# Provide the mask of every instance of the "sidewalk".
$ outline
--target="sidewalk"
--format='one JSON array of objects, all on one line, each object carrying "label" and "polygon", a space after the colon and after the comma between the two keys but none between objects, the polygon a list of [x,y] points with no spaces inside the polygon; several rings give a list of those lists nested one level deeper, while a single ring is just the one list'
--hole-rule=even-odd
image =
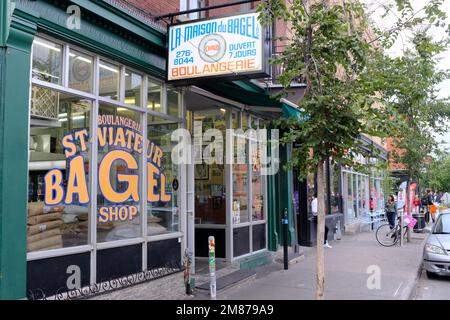
[{"label": "sidewalk", "polygon": [[[376,241],[374,232],[366,231],[353,236],[343,236],[342,240],[332,241],[332,249],[325,248],[325,299],[354,299],[358,300],[371,299],[408,299],[418,279],[424,241],[427,235],[426,233],[412,233],[412,241],[404,244],[404,247],[383,247]],[[235,300],[262,299],[272,300],[283,299],[314,299],[315,291],[315,248],[304,248],[305,258],[297,264],[290,265],[288,270],[283,270],[280,263],[278,270],[260,277],[253,281],[233,288],[218,294],[217,299],[231,299]],[[368,280],[374,274],[367,271],[370,266],[379,267],[381,277],[379,289],[369,289],[367,285]]]}]

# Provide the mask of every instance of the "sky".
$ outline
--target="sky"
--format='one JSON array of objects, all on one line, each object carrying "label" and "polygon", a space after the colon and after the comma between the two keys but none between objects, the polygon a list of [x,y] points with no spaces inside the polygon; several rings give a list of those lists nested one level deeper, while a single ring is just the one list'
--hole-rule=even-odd
[{"label": "sky", "polygon": [[[372,12],[371,17],[378,26],[382,26],[382,30],[390,29],[396,20],[395,15],[397,13],[390,13],[387,17],[383,18],[380,16],[384,13],[384,9],[380,8],[380,4],[393,3],[393,0],[363,0],[362,2],[366,4],[370,12]],[[402,32],[397,41],[387,52],[393,56],[400,56],[405,48],[410,47],[410,42],[411,34],[406,32]],[[450,69],[450,48],[438,57],[439,59],[438,67],[441,69]],[[439,97],[446,97],[450,96],[450,80],[445,80],[439,87]],[[430,0],[410,0],[415,11],[420,10]],[[445,32],[441,29],[433,27],[431,31],[436,40],[440,40],[446,36]],[[450,129],[444,136],[436,136],[438,141],[444,140],[446,144],[441,147],[450,149]],[[445,22],[450,23],[450,0],[444,0],[442,7],[448,16]],[[450,128],[450,121],[448,124],[449,130]]]}]

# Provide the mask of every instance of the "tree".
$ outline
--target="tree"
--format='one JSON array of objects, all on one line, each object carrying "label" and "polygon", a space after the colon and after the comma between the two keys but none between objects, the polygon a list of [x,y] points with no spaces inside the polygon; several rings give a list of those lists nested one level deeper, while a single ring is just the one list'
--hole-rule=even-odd
[{"label": "tree", "polygon": [[446,121],[450,120],[450,105],[447,98],[438,98],[438,91],[437,86],[443,81],[449,78],[448,72],[437,69],[438,62],[436,57],[446,49],[447,41],[434,41],[426,29],[416,31],[412,39],[413,49],[407,49],[401,57],[395,58],[385,57],[386,61],[377,67],[383,76],[379,77],[383,82],[385,100],[394,108],[402,119],[404,124],[401,130],[392,138],[396,147],[391,155],[396,162],[404,166],[407,177],[407,186],[413,180],[419,181],[423,179],[425,158],[436,151],[439,146],[434,136],[443,134],[447,129]]},{"label": "tree", "polygon": [[[288,8],[283,0],[266,0],[259,6],[260,18],[263,23],[269,24],[280,18],[288,21],[292,35],[287,39],[288,43],[281,54],[271,62],[283,65],[283,71],[279,79],[284,88],[288,88],[293,79],[303,79],[306,84],[305,96],[298,102],[306,117],[301,121],[294,119],[281,119],[276,122],[284,131],[281,143],[299,142],[300,147],[296,148],[291,161],[286,167],[297,167],[303,179],[310,172],[316,172],[318,192],[316,275],[316,299],[323,299],[325,282],[324,273],[324,250],[321,244],[324,238],[325,216],[325,181],[324,164],[331,156],[331,162],[347,165],[355,165],[354,159],[362,145],[361,134],[384,137],[390,135],[396,127],[395,122],[398,117],[390,105],[381,105],[383,88],[377,85],[381,83],[372,79],[380,74],[372,67],[380,58],[380,47],[389,42],[384,38],[397,34],[393,32],[380,33],[371,39],[366,32],[371,29],[367,23],[363,6],[355,1],[333,1],[332,6],[328,0],[319,1],[293,0]],[[410,1],[395,0],[399,7]],[[402,21],[402,25],[410,24],[413,19]]]},{"label": "tree", "polygon": [[427,173],[426,186],[437,192],[450,192],[450,154],[447,153],[442,155],[432,161],[427,169]]}]

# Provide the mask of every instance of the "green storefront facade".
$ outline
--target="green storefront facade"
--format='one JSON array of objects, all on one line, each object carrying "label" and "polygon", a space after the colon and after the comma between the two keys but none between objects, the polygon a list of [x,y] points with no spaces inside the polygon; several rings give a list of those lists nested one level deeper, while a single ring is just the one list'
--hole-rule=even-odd
[{"label": "green storefront facade", "polygon": [[[186,109],[189,88],[174,88],[165,83],[166,53],[166,36],[163,28],[114,6],[107,1],[8,0],[0,2],[0,299],[19,299],[29,297],[30,290],[39,289],[50,295],[65,285],[68,267],[75,265],[81,270],[80,286],[84,286],[131,274],[169,263],[181,264],[184,249],[195,246],[189,241],[189,212],[194,211],[186,194],[190,194],[194,179],[186,166],[182,168],[163,162],[167,175],[180,182],[179,188],[167,187],[172,194],[172,203],[152,207],[143,201],[135,205],[140,211],[152,213],[141,215],[135,224],[124,224],[121,228],[106,232],[107,226],[97,226],[95,204],[88,204],[86,220],[80,218],[85,212],[77,212],[82,206],[74,205],[72,213],[65,215],[64,220],[77,215],[75,230],[70,229],[67,220],[58,230],[50,229],[54,242],[44,247],[38,235],[29,232],[35,226],[26,203],[40,201],[39,186],[49,163],[65,168],[60,154],[44,161],[30,161],[46,150],[59,150],[58,142],[64,130],[87,129],[95,132],[99,125],[95,120],[99,115],[120,114],[135,119],[139,126],[144,127],[145,136],[156,140],[167,148],[171,144],[162,138],[162,131],[186,126],[186,118],[193,113]],[[268,250],[277,250],[282,242],[281,216],[284,208],[289,210],[290,242],[294,237],[292,197],[293,191],[292,172],[281,170],[282,164],[290,159],[290,146],[280,146],[280,171],[275,175],[257,181],[264,191],[260,196],[264,207],[264,218],[252,222],[252,218],[241,226],[250,236],[250,248],[242,255],[227,251],[225,258],[230,261]],[[286,106],[269,98],[265,90],[248,81],[237,81],[231,84],[224,82],[202,87],[213,101],[227,101],[226,112],[231,126],[235,112],[233,103],[247,106],[245,119],[259,125],[279,116]],[[98,173],[95,163],[103,154],[96,141],[85,160],[89,188],[98,203],[104,201],[96,184]],[[54,119],[35,117],[36,98],[45,96],[58,106],[59,110]],[[40,45],[39,52],[51,52],[53,60],[50,71],[34,70],[36,42]],[[71,235],[64,245],[54,251],[61,233]],[[233,228],[225,225],[227,243],[233,242]],[[118,96],[102,94],[103,90],[110,90],[112,78]],[[73,5],[80,9],[81,15],[78,27],[76,11],[67,9]],[[72,73],[75,59],[83,72]],[[112,260],[124,268],[110,268]],[[108,78],[108,89],[104,88],[101,80]],[[144,155],[135,154],[138,161],[145,161]],[[140,168],[138,173],[147,178],[147,172]],[[232,184],[232,172],[225,170],[228,175]],[[146,191],[147,186],[143,182],[141,192]],[[50,226],[49,220],[38,225]],[[252,110],[251,106],[258,106],[258,111]],[[261,238],[255,240],[256,231]],[[53,73],[57,68],[62,74]],[[84,85],[90,81],[88,90]],[[250,172],[250,177],[258,176]]]}]

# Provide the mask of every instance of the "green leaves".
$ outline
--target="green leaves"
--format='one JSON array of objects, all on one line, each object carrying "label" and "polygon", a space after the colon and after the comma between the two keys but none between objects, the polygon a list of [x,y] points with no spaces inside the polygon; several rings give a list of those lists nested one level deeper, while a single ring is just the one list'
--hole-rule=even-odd
[{"label": "green leaves", "polygon": [[[393,59],[383,54],[383,48],[392,44],[403,27],[412,28],[431,19],[441,22],[444,16],[440,8],[440,0],[430,0],[419,14],[415,12],[410,1],[396,0],[385,6],[387,10],[397,9],[401,14],[393,29],[377,33],[374,40],[367,36],[368,26],[363,7],[357,2],[336,2],[332,5],[326,5],[327,1],[292,0],[288,8],[283,0],[266,0],[258,7],[263,19],[271,23],[278,19],[288,20],[290,27],[290,38],[283,51],[270,63],[282,65],[284,70],[279,79],[280,83],[287,89],[294,79],[304,79],[306,86],[304,97],[297,103],[304,111],[306,120],[300,122],[294,119],[278,119],[275,124],[283,129],[282,143],[296,142],[299,147],[295,149],[294,159],[288,166],[296,166],[304,178],[308,172],[315,172],[319,163],[329,157],[346,165],[355,165],[354,158],[365,146],[359,137],[363,134],[381,137],[413,137],[414,130],[424,130],[423,122],[430,127],[437,127],[437,121],[450,110],[446,101],[436,100],[435,87],[447,75],[437,70],[434,58],[443,48],[443,43],[433,43],[425,32],[414,38],[415,50],[406,53],[404,57]],[[428,152],[429,148],[422,145],[429,136],[429,132],[410,143],[405,139],[402,146]],[[411,164],[422,155],[410,153]]]}]

